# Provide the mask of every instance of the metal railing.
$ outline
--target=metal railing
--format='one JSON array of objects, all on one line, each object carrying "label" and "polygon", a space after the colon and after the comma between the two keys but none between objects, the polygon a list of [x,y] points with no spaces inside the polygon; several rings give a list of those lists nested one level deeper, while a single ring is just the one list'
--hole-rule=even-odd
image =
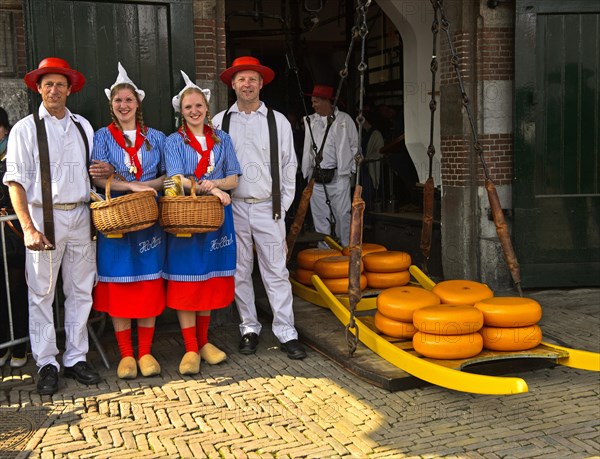
[{"label": "metal railing", "polygon": [[[8,334],[10,339],[4,342],[0,342],[0,350],[12,347],[30,340],[29,336],[17,338],[15,336],[12,306],[11,289],[9,274],[9,263],[6,246],[6,240],[7,222],[17,220],[16,215],[7,215],[5,216],[0,216],[0,243],[2,254],[2,260],[4,271],[4,277],[0,282],[5,282],[6,288],[6,304],[8,320]],[[99,340],[98,335],[102,333],[106,319],[106,313],[93,313],[87,323],[88,334],[97,350],[103,363],[107,369],[110,365],[105,352]],[[61,295],[59,293],[58,284],[55,293],[54,316],[55,326],[62,323],[62,317],[64,306]],[[57,333],[64,332],[64,326],[56,327]],[[97,334],[94,326],[99,329]]]}]

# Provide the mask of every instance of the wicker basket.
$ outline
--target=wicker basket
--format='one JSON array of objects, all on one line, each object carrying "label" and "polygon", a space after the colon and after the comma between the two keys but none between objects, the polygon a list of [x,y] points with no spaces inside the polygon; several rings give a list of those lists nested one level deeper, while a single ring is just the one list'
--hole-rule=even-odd
[{"label": "wicker basket", "polygon": [[224,213],[223,206],[219,198],[215,196],[196,196],[195,191],[195,186],[191,186],[191,196],[164,196],[159,199],[160,208],[159,217],[160,224],[166,232],[173,234],[200,233],[215,231],[223,224],[224,218]]},{"label": "wicker basket", "polygon": [[107,179],[106,186],[106,200],[97,202],[92,202],[90,206],[92,213],[92,220],[96,229],[104,234],[121,234],[145,229],[153,225],[158,220],[158,208],[155,194],[151,191],[142,191],[128,194],[114,198],[110,197],[110,186],[112,179],[116,176],[125,182],[125,178],[118,174],[113,174]]}]

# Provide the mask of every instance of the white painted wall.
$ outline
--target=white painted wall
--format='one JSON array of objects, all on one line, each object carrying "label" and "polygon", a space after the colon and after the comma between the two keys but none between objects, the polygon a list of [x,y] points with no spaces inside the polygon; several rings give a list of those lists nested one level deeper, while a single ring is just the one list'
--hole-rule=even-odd
[{"label": "white painted wall", "polygon": [[[433,18],[433,10],[430,2],[426,0],[377,0],[376,2],[390,19],[398,30],[403,40],[404,64],[404,106],[405,140],[407,148],[414,163],[421,183],[427,180],[429,173],[429,160],[427,152],[430,141],[430,119],[431,115],[429,104],[431,97],[431,74],[430,67],[432,56],[432,37],[431,26]],[[438,94],[437,99],[438,105],[435,115],[434,141],[435,153],[433,164],[433,174],[435,186],[441,186],[440,174],[441,170],[441,161],[439,121],[440,105]],[[439,72],[438,70],[436,88],[439,92]]]}]

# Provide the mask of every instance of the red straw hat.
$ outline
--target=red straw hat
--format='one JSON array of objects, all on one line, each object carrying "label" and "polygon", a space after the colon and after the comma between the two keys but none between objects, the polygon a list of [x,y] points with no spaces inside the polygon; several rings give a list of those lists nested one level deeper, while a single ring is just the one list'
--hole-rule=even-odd
[{"label": "red straw hat", "polygon": [[37,92],[37,83],[40,77],[46,74],[60,74],[67,77],[71,86],[71,93],[75,93],[82,89],[85,83],[85,77],[79,72],[71,68],[66,60],[54,57],[48,57],[41,61],[38,68],[26,74],[24,78],[26,85],[31,89]]},{"label": "red straw hat", "polygon": [[332,86],[318,85],[314,85],[312,93],[305,93],[306,96],[315,97],[323,99],[328,99],[333,100],[334,98],[333,94],[334,90]]},{"label": "red straw hat", "polygon": [[275,74],[273,70],[265,66],[261,65],[259,60],[253,57],[247,56],[237,57],[233,62],[232,66],[221,73],[220,78],[225,84],[230,85],[234,74],[240,71],[247,70],[252,70],[258,72],[263,77],[263,84],[269,84],[274,78]]}]

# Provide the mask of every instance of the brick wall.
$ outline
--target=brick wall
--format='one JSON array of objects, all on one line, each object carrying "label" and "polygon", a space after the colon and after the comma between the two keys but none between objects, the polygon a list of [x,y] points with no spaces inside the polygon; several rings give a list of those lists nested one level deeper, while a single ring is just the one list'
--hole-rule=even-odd
[{"label": "brick wall", "polygon": [[480,57],[477,68],[479,78],[483,80],[512,80],[514,73],[514,29],[507,27],[488,27],[481,29],[478,33],[478,40],[479,48],[478,53]]},{"label": "brick wall", "polygon": [[212,89],[211,106],[217,110],[223,108],[227,101],[227,88],[220,83],[219,75],[226,67],[225,18],[225,9],[224,2],[217,0],[194,0],[193,6],[194,12],[194,32],[195,66],[196,80],[202,87]]},{"label": "brick wall", "polygon": [[[514,6],[491,11],[482,0],[480,6],[483,17],[472,30],[457,30],[461,25],[460,20],[450,24],[454,48],[459,61],[459,67],[476,126],[478,136],[490,176],[497,185],[511,185],[513,174],[512,92],[510,84],[514,75],[514,23],[510,19],[514,13]],[[458,81],[451,59],[451,50],[445,32],[440,28],[438,58],[441,90],[453,96],[445,102],[452,105],[444,109],[445,117],[442,121],[441,144],[441,157],[442,184],[451,186],[466,187],[473,185],[483,186],[484,175],[480,160],[471,156],[477,154],[472,147],[472,132],[459,96]],[[492,85],[494,99],[486,100],[488,85]],[[473,3],[465,2],[464,9]],[[505,110],[499,114],[498,109]]]}]

